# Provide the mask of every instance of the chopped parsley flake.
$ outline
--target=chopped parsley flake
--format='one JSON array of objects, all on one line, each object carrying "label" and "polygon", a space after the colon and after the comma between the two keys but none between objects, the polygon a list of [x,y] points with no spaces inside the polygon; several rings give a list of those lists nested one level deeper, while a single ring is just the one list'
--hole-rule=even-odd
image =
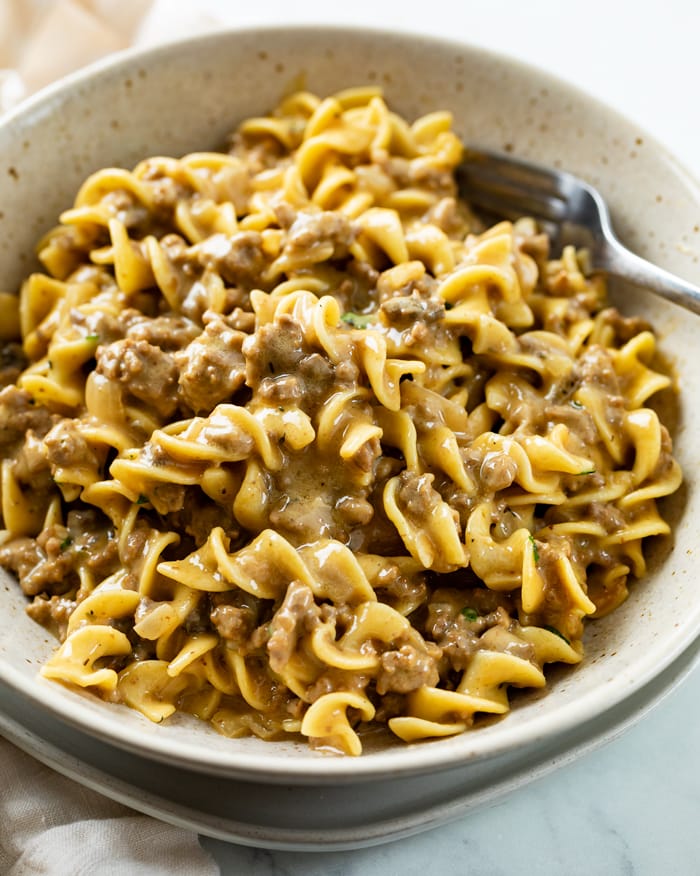
[{"label": "chopped parsley flake", "polygon": [[350,325],[355,328],[361,329],[366,328],[373,322],[375,321],[375,314],[358,314],[349,310],[341,316],[342,321]]},{"label": "chopped parsley flake", "polygon": [[539,563],[540,557],[536,542],[533,536],[530,534],[528,537],[532,547],[533,555],[535,563]]},{"label": "chopped parsley flake", "polygon": [[560,631],[556,627],[549,625],[544,625],[544,629],[554,634],[563,640],[569,645],[571,644],[568,638]]},{"label": "chopped parsley flake", "polygon": [[136,502],[137,505],[143,505],[145,504],[149,501],[148,497],[143,494],[140,494],[137,499]]},{"label": "chopped parsley flake", "polygon": [[479,616],[478,612],[474,609],[469,607],[465,607],[461,609],[461,613],[465,618],[468,622],[473,622],[477,620]]},{"label": "chopped parsley flake", "polygon": [[90,334],[85,336],[85,340],[93,342],[98,342],[99,340],[99,335],[97,334]]},{"label": "chopped parsley flake", "polygon": [[579,410],[584,409],[584,405],[578,401],[574,399],[571,399],[570,402],[571,406]]},{"label": "chopped parsley flake", "polygon": [[60,550],[63,551],[70,547],[73,543],[73,539],[71,536],[67,536],[60,544]]},{"label": "chopped parsley flake", "polygon": [[596,469],[594,467],[593,469],[585,470],[578,473],[580,476],[583,475],[590,475],[595,473]]}]

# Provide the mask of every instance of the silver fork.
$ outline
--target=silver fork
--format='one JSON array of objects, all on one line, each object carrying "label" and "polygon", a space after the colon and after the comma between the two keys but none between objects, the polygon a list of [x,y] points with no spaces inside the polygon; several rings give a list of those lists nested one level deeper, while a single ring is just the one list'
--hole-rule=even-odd
[{"label": "silver fork", "polygon": [[628,280],[700,315],[700,288],[641,258],[626,248],[614,234],[608,209],[601,195],[595,188],[570,173],[548,168],[506,155],[469,147],[457,172],[459,190],[467,202],[497,218],[514,219],[525,216],[535,218],[551,236],[553,247],[559,250],[568,244],[586,248],[590,251],[592,269]]}]

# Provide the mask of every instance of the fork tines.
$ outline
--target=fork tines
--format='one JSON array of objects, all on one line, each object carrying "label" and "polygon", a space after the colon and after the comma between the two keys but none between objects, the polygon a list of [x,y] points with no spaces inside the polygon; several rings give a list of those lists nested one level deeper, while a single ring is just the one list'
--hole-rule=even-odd
[{"label": "fork tines", "polygon": [[554,223],[561,223],[568,216],[566,174],[557,173],[486,150],[467,148],[464,159],[457,171],[457,179],[461,194],[470,205],[501,218],[513,220],[526,216]]}]

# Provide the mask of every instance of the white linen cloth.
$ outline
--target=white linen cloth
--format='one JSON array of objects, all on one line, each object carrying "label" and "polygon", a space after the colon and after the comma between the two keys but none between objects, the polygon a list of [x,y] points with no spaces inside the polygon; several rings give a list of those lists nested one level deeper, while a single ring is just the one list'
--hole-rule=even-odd
[{"label": "white linen cloth", "polygon": [[[142,876],[213,876],[221,871],[209,854],[201,848],[196,834],[137,813],[54,772],[0,738],[0,873],[4,876]],[[64,75],[107,54],[132,45],[153,43],[204,30],[216,23],[197,12],[195,4],[177,4],[146,0],[0,0],[0,113],[19,103],[24,97]]]},{"label": "white linen cloth", "polygon": [[196,834],[135,812],[54,772],[0,738],[0,873],[4,876],[146,876],[215,876],[221,872],[208,853],[201,848]]},{"label": "white linen cloth", "polygon": [[112,52],[132,46],[148,45],[205,31],[218,25],[217,19],[198,10],[197,3],[186,0],[0,0],[0,112],[7,110],[38,89],[75,70]]}]

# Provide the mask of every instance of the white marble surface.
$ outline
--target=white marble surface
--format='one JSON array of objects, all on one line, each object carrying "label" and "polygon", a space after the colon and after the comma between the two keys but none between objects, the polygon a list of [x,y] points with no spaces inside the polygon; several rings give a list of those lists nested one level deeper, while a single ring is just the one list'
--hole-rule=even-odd
[{"label": "white marble surface", "polygon": [[[353,876],[368,874],[505,876],[522,870],[530,876],[617,874],[628,876],[691,876],[700,870],[700,667],[654,711],[621,738],[521,790],[493,807],[432,831],[383,846],[350,852],[314,853],[269,852],[203,839],[225,874],[254,874],[258,876]],[[234,24],[297,22],[341,23],[393,27],[458,38],[517,56],[563,77],[621,110],[669,148],[700,179],[700,112],[697,91],[700,80],[700,6],[696,0],[638,0],[634,3],[593,0],[574,5],[555,0],[479,0],[386,3],[356,0],[346,5],[275,0],[245,6],[220,0],[198,0],[197,12]],[[166,0],[177,10],[186,12],[187,0]]]}]

